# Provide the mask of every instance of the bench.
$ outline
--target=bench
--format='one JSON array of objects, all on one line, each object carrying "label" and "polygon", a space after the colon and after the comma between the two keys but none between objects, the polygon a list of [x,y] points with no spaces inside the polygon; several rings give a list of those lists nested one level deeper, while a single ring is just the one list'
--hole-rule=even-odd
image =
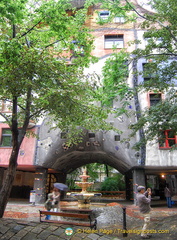
[{"label": "bench", "polygon": [[[40,222],[45,222],[56,223],[72,225],[87,227],[90,227],[92,229],[96,229],[97,222],[96,219],[93,221],[92,222],[91,217],[89,213],[87,214],[83,213],[79,213],[63,212],[57,212],[43,211],[39,210],[40,214]],[[43,219],[44,214],[45,215],[58,216],[69,218],[72,218],[81,221],[77,221],[65,220],[67,221],[61,220],[49,220]],[[82,220],[86,220],[85,222]],[[81,210],[80,208],[79,210]]]},{"label": "bench", "polygon": [[93,210],[91,209],[87,209],[89,208],[85,209],[73,208],[69,208],[67,207],[65,208],[60,208],[61,211],[65,211],[74,212],[81,212],[88,213],[92,213]]}]

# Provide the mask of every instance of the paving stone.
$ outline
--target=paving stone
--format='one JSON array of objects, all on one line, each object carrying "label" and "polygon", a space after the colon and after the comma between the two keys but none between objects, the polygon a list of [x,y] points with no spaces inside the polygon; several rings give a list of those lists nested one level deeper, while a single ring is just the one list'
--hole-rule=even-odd
[{"label": "paving stone", "polygon": [[4,234],[5,233],[10,229],[8,226],[5,226],[1,224],[0,227],[0,233]]},{"label": "paving stone", "polygon": [[51,231],[44,230],[36,237],[43,239],[43,240],[48,238],[50,236],[51,232]]},{"label": "paving stone", "polygon": [[111,238],[109,237],[113,238],[110,236],[102,236],[98,239],[101,240],[107,240]]},{"label": "paving stone", "polygon": [[37,223],[35,222],[28,222],[28,226],[34,226],[35,227]]},{"label": "paving stone", "polygon": [[93,233],[94,234],[89,234],[88,238],[94,240],[96,240],[100,237],[98,235]]},{"label": "paving stone", "polygon": [[64,233],[65,230],[63,228],[59,228],[53,232],[51,233],[54,235],[60,236],[63,232]]},{"label": "paving stone", "polygon": [[16,237],[21,237],[21,238],[28,234],[28,230],[27,232],[25,228],[25,230],[23,229],[19,231],[16,235]]},{"label": "paving stone", "polygon": [[26,226],[29,225],[29,222],[23,221],[17,221],[17,225],[18,224]]},{"label": "paving stone", "polygon": [[7,226],[11,228],[11,229],[18,225],[15,221],[12,222],[7,225]]},{"label": "paving stone", "polygon": [[74,236],[69,239],[71,240],[81,240],[81,238],[76,236]]},{"label": "paving stone", "polygon": [[2,219],[2,223],[5,225],[8,225],[9,223],[13,223],[15,222],[11,219]]},{"label": "paving stone", "polygon": [[39,226],[44,229],[46,229],[47,226],[48,228],[48,224],[46,223],[38,223],[38,227]]},{"label": "paving stone", "polygon": [[31,226],[27,226],[26,225],[25,230],[29,232],[33,230],[35,228]]},{"label": "paving stone", "polygon": [[42,228],[42,227],[38,225],[32,229],[31,232],[39,234],[42,232],[44,228]]},{"label": "paving stone", "polygon": [[22,238],[22,240],[34,240],[38,239],[37,236],[37,234],[29,232],[27,235]]},{"label": "paving stone", "polygon": [[8,232],[4,234],[1,238],[1,240],[9,240],[13,235],[14,237],[15,233],[11,231],[8,231]]},{"label": "paving stone", "polygon": [[11,238],[9,239],[11,240],[21,240],[23,238],[14,236]]},{"label": "paving stone", "polygon": [[12,229],[16,232],[20,232],[19,231],[24,228],[24,226],[22,225],[17,225]]},{"label": "paving stone", "polygon": [[54,231],[58,229],[58,226],[50,225],[52,226],[47,226],[49,227],[45,230]]},{"label": "paving stone", "polygon": [[59,239],[66,239],[66,240],[71,238],[71,236],[68,236],[64,233],[60,235]]},{"label": "paving stone", "polygon": [[121,240],[121,238],[114,237],[110,240]]},{"label": "paving stone", "polygon": [[59,240],[59,237],[54,235],[50,235],[47,239],[48,240]]},{"label": "paving stone", "polygon": [[88,235],[89,234],[83,233],[75,233],[76,236],[81,238],[82,239],[86,238]]}]

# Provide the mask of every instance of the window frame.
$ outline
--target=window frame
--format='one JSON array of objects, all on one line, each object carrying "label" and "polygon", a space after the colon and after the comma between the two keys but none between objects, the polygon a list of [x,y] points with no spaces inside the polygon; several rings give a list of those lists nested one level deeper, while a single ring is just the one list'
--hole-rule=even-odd
[{"label": "window frame", "polygon": [[[113,34],[111,35],[104,35],[104,48],[107,49],[111,49],[115,46],[118,49],[119,48],[123,49],[121,48],[124,48],[124,35],[122,34]],[[118,43],[121,43],[121,45],[120,47]]]},{"label": "window frame", "polygon": [[[174,137],[170,137],[169,134],[170,131],[174,131],[171,129],[166,130],[162,131],[164,132],[164,137],[165,135],[164,141],[165,142],[161,143],[159,142],[159,150],[160,149],[171,149],[172,147],[172,146],[169,141],[174,141],[174,144],[172,145],[176,145],[177,143],[177,135],[175,134],[174,133]],[[159,140],[160,142],[160,139],[164,139],[163,138],[159,138]],[[165,145],[163,146],[161,146],[161,144]]]},{"label": "window frame", "polygon": [[[99,17],[99,19],[103,20],[107,20],[110,16],[111,15],[110,11],[106,10],[102,10],[104,11],[99,11],[98,15]],[[104,14],[105,12],[105,15],[100,16],[102,15],[100,14]],[[107,12],[109,14],[106,15]]]},{"label": "window frame", "polygon": [[147,68],[148,64],[154,64],[152,63],[144,62],[143,64],[142,62],[143,76],[144,82],[148,81],[154,78],[155,78],[155,73],[150,73],[146,74],[146,70],[148,67]]},{"label": "window frame", "polygon": [[1,112],[4,112],[7,113],[5,112],[10,113],[12,112],[11,107],[12,109],[12,103],[8,101],[4,100],[1,100],[0,109]]},{"label": "window frame", "polygon": [[[163,94],[160,92],[157,93],[153,92],[148,92],[148,106],[149,108],[155,105],[161,101],[163,100]],[[161,100],[157,101],[157,103],[153,104],[151,104],[151,103],[153,99],[151,99],[152,94],[153,95],[160,95],[160,98],[154,98],[154,100],[159,99]]]},{"label": "window frame", "polygon": [[123,16],[115,16],[113,20],[114,23],[123,23],[121,24],[125,23],[125,17]]},{"label": "window frame", "polygon": [[[8,130],[11,131],[10,128],[2,128],[1,131],[1,136],[0,147],[12,147],[12,133],[4,133],[2,132]],[[3,145],[3,141],[5,141],[2,139],[7,137],[10,137],[10,145]]]}]

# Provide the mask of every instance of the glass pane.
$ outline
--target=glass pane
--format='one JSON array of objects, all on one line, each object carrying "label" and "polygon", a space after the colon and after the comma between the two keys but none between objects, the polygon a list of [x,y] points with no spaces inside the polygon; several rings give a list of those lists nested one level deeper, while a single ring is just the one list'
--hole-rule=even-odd
[{"label": "glass pane", "polygon": [[6,134],[11,135],[12,135],[11,130],[9,129],[2,129],[2,135]]},{"label": "glass pane", "polygon": [[150,94],[150,106],[151,106],[155,105],[161,101],[161,94]]},{"label": "glass pane", "polygon": [[113,42],[109,41],[105,41],[105,48],[113,48]]},{"label": "glass pane", "polygon": [[174,144],[175,146],[175,140],[170,140],[172,139],[168,140],[169,147],[173,146]]},{"label": "glass pane", "polygon": [[168,132],[168,138],[175,138],[175,131],[172,131],[172,130]]},{"label": "glass pane", "polygon": [[116,48],[123,48],[123,41],[110,40],[106,40],[105,43],[105,48],[113,48],[114,45]]},{"label": "glass pane", "polygon": [[117,48],[123,48],[123,41],[115,41],[114,44]]},{"label": "glass pane", "polygon": [[11,146],[12,145],[11,142],[12,144],[11,137],[11,136],[2,136],[2,142],[1,146]]}]

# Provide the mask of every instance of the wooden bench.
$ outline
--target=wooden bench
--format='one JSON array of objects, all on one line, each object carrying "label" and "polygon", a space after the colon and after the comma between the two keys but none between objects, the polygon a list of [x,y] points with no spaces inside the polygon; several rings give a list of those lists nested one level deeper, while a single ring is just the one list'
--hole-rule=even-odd
[{"label": "wooden bench", "polygon": [[[91,217],[89,213],[87,214],[80,213],[62,212],[43,211],[39,210],[40,214],[40,222],[47,222],[56,223],[72,225],[87,227],[90,227],[92,229],[96,229],[97,222],[96,219],[93,221],[92,222]],[[66,220],[67,221],[61,220],[49,220],[43,219],[44,214],[45,215],[58,216],[69,218],[72,218],[78,220],[80,219],[80,221],[76,221]],[[85,220],[86,220],[86,222],[82,221]],[[81,210],[80,208],[79,210]]]},{"label": "wooden bench", "polygon": [[75,208],[71,208],[65,207],[67,208],[60,208],[61,211],[65,211],[74,212],[79,212],[90,213],[91,214],[93,210],[91,209],[90,209],[86,208],[88,209],[84,208],[86,209],[82,208],[83,209]]}]

